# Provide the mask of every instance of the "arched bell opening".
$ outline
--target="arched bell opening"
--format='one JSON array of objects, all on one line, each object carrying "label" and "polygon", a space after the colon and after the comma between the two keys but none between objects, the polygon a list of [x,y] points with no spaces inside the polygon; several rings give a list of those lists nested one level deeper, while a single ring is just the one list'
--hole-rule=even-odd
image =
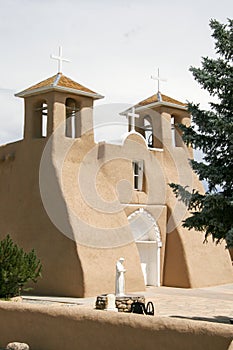
[{"label": "arched bell opening", "polygon": [[70,138],[74,138],[78,137],[80,127],[79,122],[80,124],[80,119],[78,115],[78,113],[80,110],[80,108],[78,104],[75,100],[71,98],[67,98],[66,101],[66,125],[65,136]]},{"label": "arched bell opening", "polygon": [[147,145],[149,148],[153,148],[154,140],[153,134],[153,130],[152,121],[150,116],[145,116],[143,122],[144,137],[146,141]]},{"label": "arched bell opening", "polygon": [[32,122],[33,136],[35,138],[43,138],[47,137],[48,131],[47,132],[48,120],[48,108],[47,101],[45,100],[36,102],[34,111],[35,111]]},{"label": "arched bell opening", "polygon": [[153,113],[152,115],[149,114],[141,115],[138,122],[136,129],[144,138],[146,141],[148,148],[163,148],[162,139],[162,132],[161,117],[157,114]]}]

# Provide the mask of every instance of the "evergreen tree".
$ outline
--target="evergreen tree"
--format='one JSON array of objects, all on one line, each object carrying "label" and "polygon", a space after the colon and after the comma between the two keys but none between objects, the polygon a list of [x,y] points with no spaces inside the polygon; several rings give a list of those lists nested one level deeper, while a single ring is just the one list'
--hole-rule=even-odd
[{"label": "evergreen tree", "polygon": [[30,253],[26,253],[13,242],[9,235],[4,239],[0,243],[0,298],[8,298],[20,295],[21,291],[26,283],[29,281],[37,282],[37,280],[41,275],[41,271],[42,267],[39,259],[37,259],[34,249]]},{"label": "evergreen tree", "polygon": [[212,58],[206,57],[202,58],[202,68],[196,68],[192,67],[190,68],[195,80],[218,102],[210,102],[210,110],[202,110],[199,104],[188,103],[188,109],[192,116],[193,124],[189,127],[182,125],[179,126],[183,133],[183,139],[187,145],[191,145],[195,149],[200,149],[204,154],[203,161],[190,160],[193,169],[198,175],[200,180],[205,180],[208,185],[208,190],[204,195],[194,189],[191,193],[189,189],[176,184],[170,184],[176,196],[185,202],[192,216],[183,221],[183,226],[189,229],[194,228],[195,230],[205,232],[205,242],[208,236],[212,236],[213,240],[218,243],[225,239],[227,248],[233,247],[233,132],[233,20],[228,19],[227,24],[222,24],[215,20],[210,20],[210,26],[212,30],[212,36],[215,40],[215,45],[216,57]]}]

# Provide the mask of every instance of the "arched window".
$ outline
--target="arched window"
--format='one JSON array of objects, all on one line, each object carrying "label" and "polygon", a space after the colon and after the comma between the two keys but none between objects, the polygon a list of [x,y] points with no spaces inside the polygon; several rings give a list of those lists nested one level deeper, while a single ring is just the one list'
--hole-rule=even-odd
[{"label": "arched window", "polygon": [[72,138],[76,138],[78,133],[78,115],[79,107],[74,99],[68,98],[67,97],[66,104],[66,128],[65,135],[68,137]]},{"label": "arched window", "polygon": [[[150,148],[158,148],[162,149],[163,148],[162,139],[162,128],[161,117],[157,114],[152,114],[152,116],[148,114],[146,114],[142,117],[139,132],[143,135],[147,143],[149,149]],[[153,115],[153,120],[152,118]]]},{"label": "arched window", "polygon": [[48,109],[47,102],[45,101],[41,102],[40,102],[36,105],[35,112],[35,116],[33,120],[33,133],[34,137],[38,138],[42,138],[47,137],[47,133],[48,115]]},{"label": "arched window", "polygon": [[148,147],[153,148],[153,130],[151,118],[150,116],[146,116],[144,119],[144,127],[143,125],[144,132],[144,136],[146,140]]}]

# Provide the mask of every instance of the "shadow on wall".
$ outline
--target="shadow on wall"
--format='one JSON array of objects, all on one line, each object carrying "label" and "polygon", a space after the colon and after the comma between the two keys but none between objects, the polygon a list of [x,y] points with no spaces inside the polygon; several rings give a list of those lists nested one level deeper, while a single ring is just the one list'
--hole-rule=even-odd
[{"label": "shadow on wall", "polygon": [[171,315],[170,317],[176,318],[187,319],[199,321],[203,321],[216,323],[233,324],[233,315],[232,318],[226,316],[222,316],[206,317],[198,316],[190,317],[175,315]]},{"label": "shadow on wall", "polygon": [[[163,285],[168,286],[175,287],[190,288],[191,284],[188,269],[187,262],[185,259],[184,247],[179,233],[176,229],[166,235],[165,261],[164,262]],[[167,218],[172,220],[171,214],[171,210],[167,205]]]}]

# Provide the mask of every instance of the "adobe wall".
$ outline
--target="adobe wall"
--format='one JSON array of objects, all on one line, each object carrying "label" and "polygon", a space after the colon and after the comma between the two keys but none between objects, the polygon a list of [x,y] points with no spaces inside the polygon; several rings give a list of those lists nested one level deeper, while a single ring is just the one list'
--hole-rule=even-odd
[{"label": "adobe wall", "polygon": [[[131,163],[125,159],[120,147],[121,154],[113,147],[111,148],[109,158],[106,149],[104,155],[100,157],[99,152],[99,146],[91,142],[90,138],[84,134],[81,140],[76,140],[72,145],[68,145],[68,151],[60,168],[59,164],[59,160],[54,157],[53,162],[56,163],[58,177],[60,176],[60,185],[67,209],[71,228],[77,243],[78,254],[81,262],[84,276],[84,296],[92,296],[97,294],[114,292],[115,288],[115,277],[116,261],[121,257],[125,258],[126,278],[126,292],[131,292],[141,290],[143,291],[145,287],[140,262],[139,254],[130,229],[129,224],[119,197],[127,192],[124,187],[120,189],[120,195],[116,190],[118,181],[124,178],[127,187],[127,181],[131,181]],[[56,143],[64,142],[56,140],[57,135],[59,140],[59,131],[53,142],[56,150]],[[59,157],[63,157],[59,151]],[[58,173],[62,167],[60,175]]]},{"label": "adobe wall", "polygon": [[[27,250],[34,248],[43,265],[42,277],[34,287],[32,293],[43,295],[60,295],[81,297],[113,292],[115,288],[115,263],[121,256],[125,257],[127,273],[126,280],[126,291],[131,292],[145,289],[140,263],[139,255],[132,237],[124,210],[118,206],[116,213],[98,209],[98,201],[90,188],[89,179],[96,185],[89,172],[84,174],[83,180],[78,184],[78,172],[81,165],[85,167],[98,165],[97,149],[93,143],[90,135],[79,140],[75,140],[64,138],[63,130],[54,137],[48,147],[48,152],[45,156],[44,168],[45,172],[41,171],[40,159],[47,140],[41,139],[24,140],[17,144],[8,145],[0,148],[0,153],[7,154],[14,148],[14,159],[0,163],[0,180],[3,185],[0,191],[1,197],[0,210],[2,219],[0,223],[0,239],[4,238],[8,232],[15,242]],[[100,174],[99,190],[117,200],[112,183],[105,176]],[[93,147],[94,153],[90,159],[85,157]],[[69,150],[68,154],[64,154],[67,146]],[[41,199],[43,191],[43,203]],[[108,208],[109,202],[105,202]]]},{"label": "adobe wall", "polygon": [[[190,215],[184,203],[176,198],[171,188],[167,186],[166,191],[166,202],[168,214],[167,217],[167,230],[165,260],[164,265],[164,285],[176,287],[195,288],[228,283],[232,283],[233,279],[232,266],[229,251],[225,249],[224,241],[221,245],[216,246],[210,237],[207,244],[203,244],[204,238],[204,233],[182,227],[182,222]],[[177,183],[185,187],[190,191],[197,188],[202,194],[204,191],[202,184],[192,170],[189,163],[189,159],[191,155],[190,149],[184,146],[174,147],[171,141],[171,132],[166,134],[163,156],[163,168],[167,184],[172,183]],[[163,120],[162,122],[164,129],[168,130],[168,126],[169,114],[163,113]]]},{"label": "adobe wall", "polygon": [[[177,199],[168,184],[174,182],[188,187],[189,190],[198,189],[202,194],[204,191],[202,184],[191,169],[188,158],[192,157],[192,150],[187,148],[180,139],[179,147],[172,146],[172,137],[170,127],[170,115],[164,112],[162,122],[164,141],[164,148],[162,151],[152,150],[148,151],[143,142],[137,135],[131,135],[126,139],[123,149],[128,150],[132,157],[136,157],[144,159],[145,167],[145,181],[146,185],[143,192],[134,191],[129,207],[126,208],[127,215],[140,207],[140,204],[145,204],[144,208],[150,212],[158,222],[161,233],[163,244],[161,252],[161,276],[163,273],[162,284],[168,286],[191,288],[195,288],[228,283],[232,283],[233,279],[232,266],[229,251],[225,249],[224,242],[220,245],[215,245],[209,237],[208,244],[203,244],[204,237],[204,233],[188,230],[182,227],[182,221],[190,215],[185,204]],[[161,220],[163,216],[161,210],[158,216],[159,204],[162,204],[166,210],[165,222]],[[125,173],[121,168],[121,175]],[[185,122],[185,114],[182,118]]]},{"label": "adobe wall", "polygon": [[176,349],[183,350],[229,350],[231,345],[232,337],[232,326],[228,325],[163,317],[158,317],[90,310],[76,306],[71,307],[59,306],[36,305],[20,303],[6,302],[0,302],[0,326],[1,330],[0,347],[4,347],[8,343],[14,341],[25,342],[29,344],[31,350],[46,350],[53,349],[60,350],[69,349],[122,350],[172,350]]},{"label": "adobe wall", "polygon": [[[173,192],[169,186],[167,189],[167,202],[169,215],[168,216],[167,234],[165,260],[164,284],[168,286],[191,288],[195,288],[228,283],[232,283],[233,279],[232,266],[229,251],[225,249],[225,243],[218,245],[212,242],[212,238],[210,236],[207,243],[203,243],[204,239],[204,233],[186,229],[182,225],[182,221],[190,215],[185,206],[181,201],[177,201]],[[173,182],[182,184],[184,186],[189,185],[189,190],[198,189],[201,193],[204,191],[201,183],[193,172],[190,171],[190,166],[188,162],[186,151],[184,148],[178,147],[172,150],[168,149],[164,151],[164,164],[168,180],[168,183]]]},{"label": "adobe wall", "polygon": [[[41,261],[43,266],[42,274],[43,278],[38,280],[38,282],[35,286],[34,293],[44,295],[65,295],[82,296],[84,288],[83,275],[79,258],[77,254],[77,248],[75,242],[64,235],[52,224],[45,210],[40,196],[39,183],[39,164],[42,152],[46,141],[42,139],[35,139],[30,142],[30,148],[27,142],[23,141],[11,144],[4,147],[0,147],[0,159],[5,155],[13,153],[15,159],[5,160],[0,163],[0,198],[1,196],[0,207],[1,218],[0,221],[0,239],[3,239],[8,233],[12,237],[13,241],[28,251],[34,248],[38,257]],[[53,183],[54,189],[57,183]]]},{"label": "adobe wall", "polygon": [[[164,284],[169,286],[190,287],[198,287],[232,282],[232,271],[228,253],[221,247],[216,247],[210,243],[204,247],[202,243],[203,237],[195,232],[188,232],[178,225],[184,218],[184,205],[176,200],[167,183],[174,181],[199,186],[198,182],[190,170],[187,159],[187,155],[182,147],[171,149],[171,137],[166,133],[167,146],[162,152],[148,151],[143,139],[136,135],[131,135],[122,146],[105,145],[101,150],[99,145],[94,144],[92,132],[79,139],[74,140],[64,137],[64,124],[56,128],[56,133],[49,143],[42,173],[40,161],[47,139],[30,139],[0,147],[0,211],[1,215],[0,226],[0,239],[9,233],[16,242],[27,250],[34,248],[43,265],[43,277],[36,286],[34,293],[38,294],[75,296],[79,297],[114,292],[115,262],[123,255],[127,271],[126,278],[126,292],[144,290],[144,284],[139,255],[130,230],[127,215],[144,204],[158,222],[163,242],[161,258],[161,273],[164,267]],[[132,160],[144,159],[145,165],[145,188],[141,191],[132,191],[133,176],[132,169]],[[59,102],[54,107],[60,117],[64,116],[64,105]],[[90,108],[86,110],[90,120]],[[127,203],[133,206],[127,208]]]}]

